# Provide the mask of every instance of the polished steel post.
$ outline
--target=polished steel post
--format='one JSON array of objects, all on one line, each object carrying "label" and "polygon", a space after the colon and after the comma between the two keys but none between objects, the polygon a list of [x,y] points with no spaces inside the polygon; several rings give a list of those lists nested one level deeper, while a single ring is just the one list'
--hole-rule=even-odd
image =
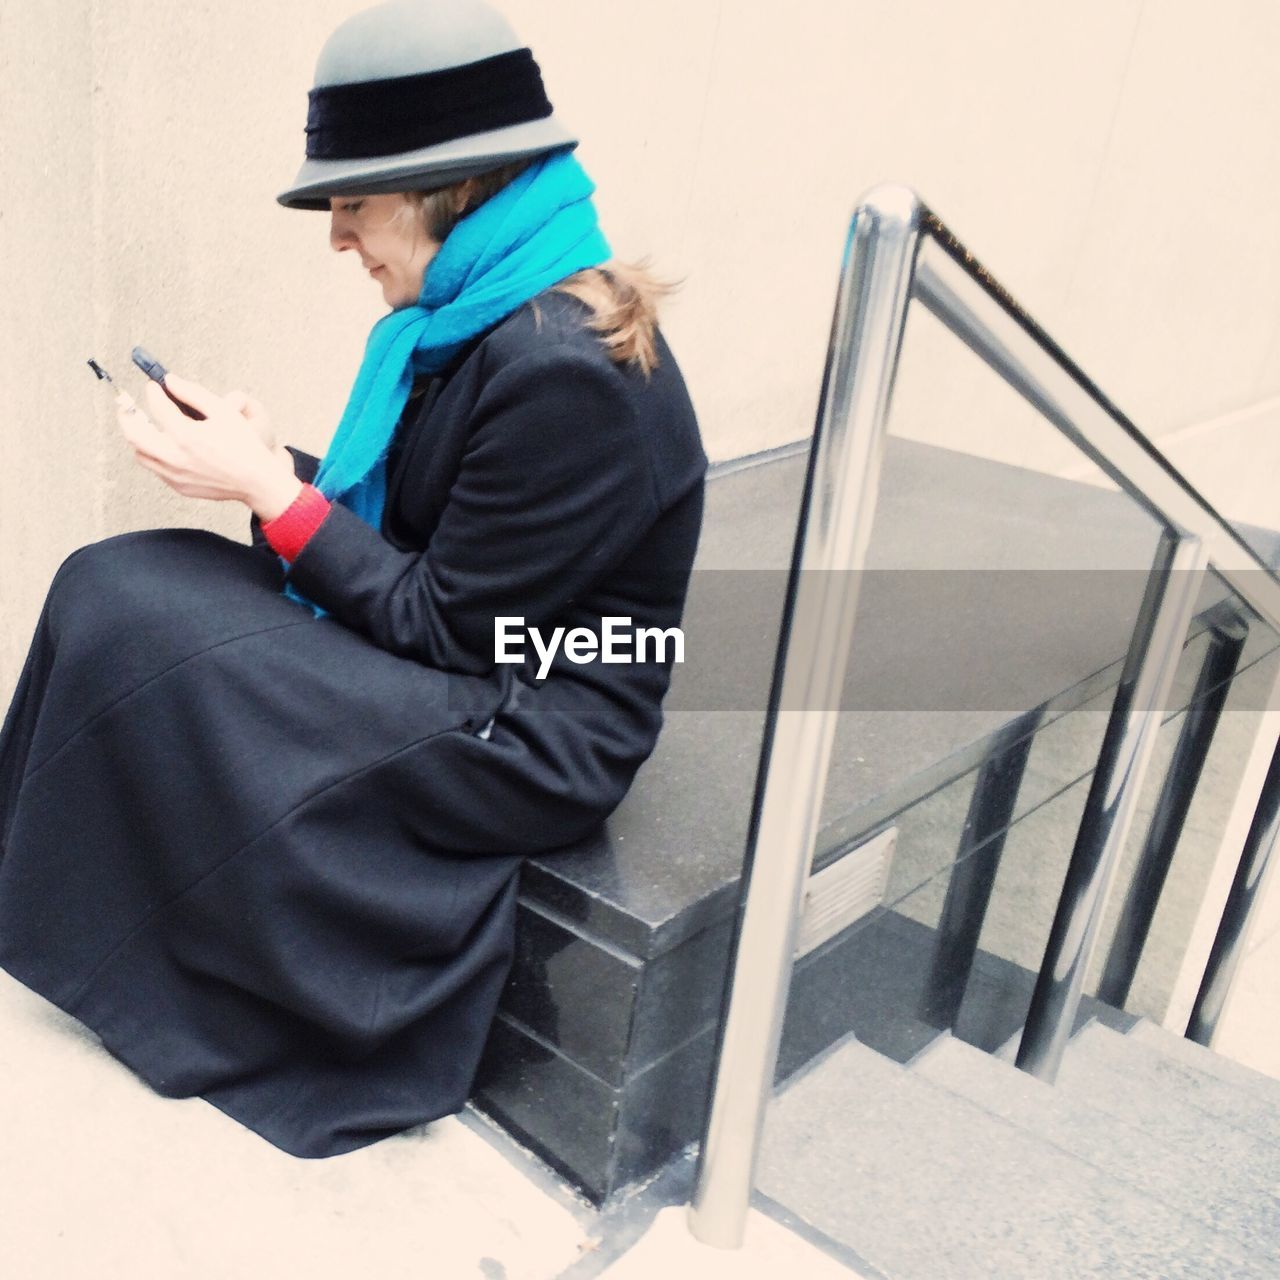
[{"label": "polished steel post", "polygon": [[1228,605],[1222,618],[1209,629],[1205,656],[1143,845],[1120,912],[1097,993],[1099,999],[1121,1010],[1125,1006],[1211,745],[1248,637],[1248,627]]},{"label": "polished steel post", "polygon": [[1280,837],[1280,746],[1278,742],[1262,788],[1257,806],[1185,1034],[1187,1038],[1206,1046],[1210,1045],[1224,1007],[1230,984],[1241,957],[1249,918]]},{"label": "polished steel post", "polygon": [[907,188],[884,185],[869,192],[854,214],[846,243],[773,678],[743,871],[740,906],[718,1037],[712,1097],[689,1215],[690,1231],[705,1244],[736,1249],[742,1240],[766,1104],[772,1091],[803,892],[809,875],[854,623],[859,585],[875,509],[888,411],[901,346],[919,237],[920,204]]},{"label": "polished steel post", "polygon": [[1206,549],[1198,539],[1166,531],[1161,536],[1116,694],[1016,1059],[1016,1066],[1052,1083],[1073,1028],[1102,910],[1132,819],[1133,811],[1169,696],[1207,561]]}]

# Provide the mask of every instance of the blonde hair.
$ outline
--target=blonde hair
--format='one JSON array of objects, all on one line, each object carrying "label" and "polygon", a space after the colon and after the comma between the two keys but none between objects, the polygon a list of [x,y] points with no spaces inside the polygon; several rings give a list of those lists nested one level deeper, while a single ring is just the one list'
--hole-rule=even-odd
[{"label": "blonde hair", "polygon": [[[651,272],[647,258],[635,264],[611,259],[603,264],[578,271],[551,287],[553,291],[571,295],[585,304],[592,314],[587,324],[599,335],[614,363],[636,362],[647,380],[659,361],[655,344],[659,303],[685,282],[661,280]],[[539,157],[533,155],[432,191],[405,192],[411,208],[417,212],[426,235],[440,245],[462,218],[493,196]],[[534,304],[535,323],[541,327],[542,316],[535,299]]]}]

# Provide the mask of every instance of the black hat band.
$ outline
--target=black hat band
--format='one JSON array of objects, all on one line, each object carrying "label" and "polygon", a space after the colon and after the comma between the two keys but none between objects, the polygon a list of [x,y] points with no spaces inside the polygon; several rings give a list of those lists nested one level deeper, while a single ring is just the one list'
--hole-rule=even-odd
[{"label": "black hat band", "polygon": [[371,158],[413,151],[465,136],[545,118],[554,110],[546,95],[539,67],[527,47],[455,67],[400,77],[315,88],[309,92],[306,157],[324,160]]}]

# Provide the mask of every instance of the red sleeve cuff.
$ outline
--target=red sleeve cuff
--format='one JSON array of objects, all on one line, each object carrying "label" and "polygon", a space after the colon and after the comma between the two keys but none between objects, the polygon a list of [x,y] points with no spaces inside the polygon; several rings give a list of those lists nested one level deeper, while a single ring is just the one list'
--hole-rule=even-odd
[{"label": "red sleeve cuff", "polygon": [[286,560],[292,561],[326,517],[331,507],[330,501],[313,485],[306,483],[293,503],[277,517],[260,525],[263,535],[276,553]]}]

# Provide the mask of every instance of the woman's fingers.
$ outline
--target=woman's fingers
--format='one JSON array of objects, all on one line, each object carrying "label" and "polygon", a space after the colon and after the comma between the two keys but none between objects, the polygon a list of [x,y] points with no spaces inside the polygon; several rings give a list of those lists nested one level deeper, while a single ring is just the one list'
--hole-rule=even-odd
[{"label": "woman's fingers", "polygon": [[254,430],[263,443],[269,448],[274,449],[276,444],[274,428],[265,408],[257,399],[242,391],[237,390],[228,393],[223,399],[224,406],[235,410]]},{"label": "woman's fingers", "polygon": [[166,430],[173,430],[185,417],[177,407],[165,394],[161,387],[153,381],[148,381],[144,388],[144,397],[147,411],[156,425]]},{"label": "woman's fingers", "polygon": [[177,398],[201,412],[207,418],[225,405],[224,398],[195,382],[168,372],[165,380],[167,386]]},{"label": "woman's fingers", "polygon": [[139,428],[146,419],[136,402],[127,392],[119,391],[116,396],[117,422],[126,438],[132,443]]},{"label": "woman's fingers", "polygon": [[133,449],[135,460],[175,490],[187,496],[197,497],[206,495],[192,488],[176,457],[178,446],[152,423],[147,418],[132,401],[119,403],[118,418],[125,438]]},{"label": "woman's fingers", "polygon": [[266,411],[261,402],[243,390],[238,389],[227,392],[222,398],[224,404],[250,419],[265,415]]},{"label": "woman's fingers", "polygon": [[148,417],[127,394],[122,392],[117,399],[118,407],[117,419],[125,438],[134,448],[136,452],[158,462],[171,466],[178,462],[178,447]]},{"label": "woman's fingers", "polygon": [[[269,419],[251,417],[237,408],[238,401],[208,393],[206,389],[182,379],[166,378],[174,395],[206,413],[204,421],[190,421],[159,385],[149,381],[145,389],[146,415],[123,393],[118,397],[120,429],[136,452],[137,460],[185,496],[252,502],[271,490],[285,473],[293,480],[293,459],[287,453],[282,459],[263,438],[263,429],[269,427]],[[257,403],[245,396],[246,404]]]},{"label": "woman's fingers", "polygon": [[223,398],[224,404],[238,412],[247,419],[252,420],[265,417],[267,412],[260,401],[242,390],[234,390],[227,393]]}]

